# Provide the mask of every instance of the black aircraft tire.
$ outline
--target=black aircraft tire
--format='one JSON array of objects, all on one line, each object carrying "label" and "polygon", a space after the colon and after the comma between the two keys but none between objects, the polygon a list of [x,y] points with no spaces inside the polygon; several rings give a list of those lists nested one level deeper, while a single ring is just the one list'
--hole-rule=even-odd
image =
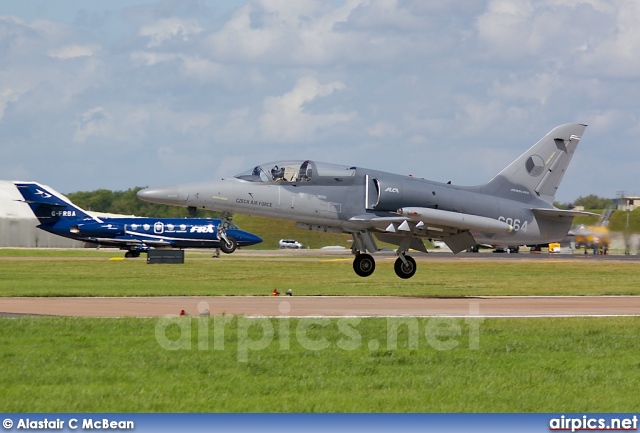
[{"label": "black aircraft tire", "polygon": [[394,265],[394,270],[398,277],[405,279],[411,278],[415,274],[417,267],[415,260],[410,256],[405,256],[406,261],[407,259],[408,266],[404,264],[400,257],[397,258]]},{"label": "black aircraft tire", "polygon": [[236,250],[237,246],[237,244],[236,240],[231,237],[227,237],[229,244],[226,243],[224,239],[220,239],[220,249],[223,253],[227,254],[231,254],[232,253]]},{"label": "black aircraft tire", "polygon": [[364,277],[368,277],[374,272],[375,268],[375,260],[371,255],[367,254],[360,254],[355,257],[353,264],[353,268],[355,272],[358,276]]}]

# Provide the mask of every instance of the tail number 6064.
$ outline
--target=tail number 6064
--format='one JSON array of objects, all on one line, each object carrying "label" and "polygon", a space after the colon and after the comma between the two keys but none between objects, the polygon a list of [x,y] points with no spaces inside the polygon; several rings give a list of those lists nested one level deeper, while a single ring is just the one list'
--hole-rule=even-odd
[{"label": "tail number 6064", "polygon": [[504,222],[509,225],[513,226],[513,227],[515,231],[519,231],[526,232],[527,230],[527,221],[522,221],[519,219],[510,218],[502,216],[498,217],[498,221]]}]

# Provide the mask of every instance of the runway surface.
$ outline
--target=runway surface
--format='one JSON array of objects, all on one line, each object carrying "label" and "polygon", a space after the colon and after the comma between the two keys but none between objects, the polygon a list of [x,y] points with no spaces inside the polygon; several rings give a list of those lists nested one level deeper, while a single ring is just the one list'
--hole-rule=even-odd
[{"label": "runway surface", "polygon": [[398,316],[423,317],[445,316],[456,317],[543,317],[608,316],[640,316],[640,296],[542,296],[520,297],[463,297],[457,298],[340,296],[296,297],[252,297],[248,296],[220,297],[142,297],[108,298],[102,297],[0,298],[0,316],[28,315],[75,316],[88,317],[158,317],[180,314],[181,310],[194,317],[208,310],[211,315],[224,314],[276,317],[394,317]]},{"label": "runway surface", "polygon": [[[600,255],[578,253],[572,254],[562,254],[532,253],[526,252],[506,254],[497,254],[487,251],[479,253],[469,253],[463,252],[459,254],[438,250],[432,250],[428,253],[411,252],[411,256],[418,262],[497,262],[512,261],[561,262],[570,261],[594,263],[605,262],[617,262],[640,263],[640,255],[624,255],[620,254]],[[220,260],[233,260],[266,261],[277,259],[279,261],[309,261],[338,260],[353,261],[353,255],[349,249],[330,249],[326,250],[310,249],[253,250],[249,249],[239,249],[230,255],[222,255]],[[0,257],[0,261],[105,261],[105,256],[87,257],[62,256],[58,257],[18,256]],[[213,251],[187,250],[189,254],[185,261],[211,261]],[[374,254],[375,261],[395,261],[397,257],[394,251],[386,250]],[[113,250],[113,259],[124,260],[124,255],[121,251]],[[126,260],[146,261],[146,256],[140,257]]]},{"label": "runway surface", "polygon": [[[9,317],[27,315],[96,317],[158,317],[178,314],[183,310],[191,316],[196,316],[208,309],[211,314],[240,314],[248,316],[291,317],[386,317],[404,316],[425,317],[441,316],[462,317],[561,317],[584,316],[640,316],[640,296],[574,296],[488,297],[469,297],[447,298],[425,297],[337,296],[252,297],[248,296],[214,297],[197,296],[193,297],[48,297],[44,298],[28,297],[0,297],[0,316]],[[413,257],[418,261],[559,261],[587,261],[593,264],[604,261],[623,261],[631,264],[640,262],[640,256],[564,254],[495,254],[487,253],[454,255],[450,253],[437,252],[426,254],[417,253]],[[243,250],[235,253],[233,259],[256,260],[289,260],[293,261],[352,260],[350,250],[286,250],[264,251]],[[1,257],[0,260],[105,260],[105,257]],[[376,255],[376,260],[395,260],[394,252],[382,252]],[[212,260],[210,256],[189,257],[189,260]]]}]

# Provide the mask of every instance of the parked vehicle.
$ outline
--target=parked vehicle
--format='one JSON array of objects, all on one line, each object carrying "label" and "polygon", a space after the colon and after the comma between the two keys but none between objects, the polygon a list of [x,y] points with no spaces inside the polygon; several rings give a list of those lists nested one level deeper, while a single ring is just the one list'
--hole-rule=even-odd
[{"label": "parked vehicle", "polygon": [[293,239],[281,239],[279,242],[279,246],[281,249],[288,248],[299,249],[303,248],[303,245],[299,242]]},{"label": "parked vehicle", "polygon": [[500,245],[496,246],[493,252],[496,253],[518,253],[519,251],[519,246],[509,246]]},{"label": "parked vehicle", "polygon": [[548,250],[549,253],[561,253],[561,244],[559,243],[549,243]]}]

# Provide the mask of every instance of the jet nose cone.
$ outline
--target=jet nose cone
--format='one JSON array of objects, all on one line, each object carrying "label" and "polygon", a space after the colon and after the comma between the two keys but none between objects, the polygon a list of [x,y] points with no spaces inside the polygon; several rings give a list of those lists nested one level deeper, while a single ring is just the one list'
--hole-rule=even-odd
[{"label": "jet nose cone", "polygon": [[148,188],[138,191],[137,196],[140,199],[144,201],[161,204],[176,205],[185,205],[187,197],[182,196],[179,187],[174,185],[172,186],[157,188]]},{"label": "jet nose cone", "polygon": [[251,233],[249,233],[248,240],[251,244],[252,245],[260,243],[263,241],[260,237]]}]

